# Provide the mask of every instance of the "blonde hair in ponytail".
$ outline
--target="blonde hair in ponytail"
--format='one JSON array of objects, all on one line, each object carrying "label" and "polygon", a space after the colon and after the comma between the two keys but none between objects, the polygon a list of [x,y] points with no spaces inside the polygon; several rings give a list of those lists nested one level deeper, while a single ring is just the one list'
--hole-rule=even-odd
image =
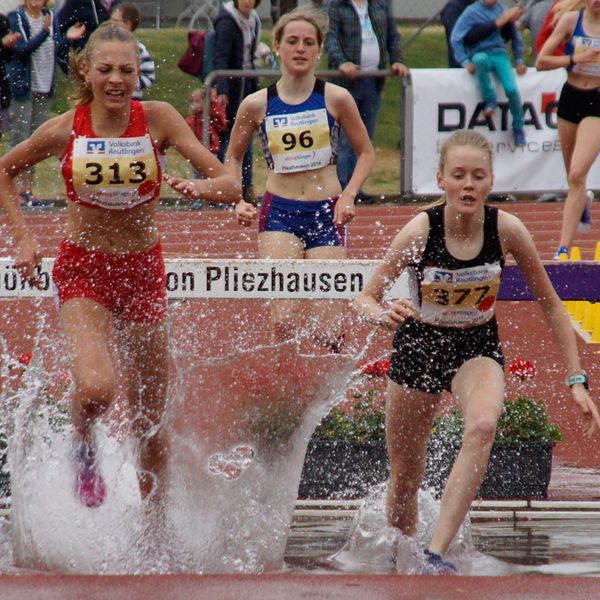
[{"label": "blonde hair in ponytail", "polygon": [[76,53],[72,52],[69,57],[69,75],[75,84],[75,88],[69,96],[69,102],[72,107],[78,107],[90,102],[93,98],[93,94],[89,84],[85,81],[84,68],[85,64],[89,65],[91,61],[91,55],[96,46],[104,42],[114,41],[131,44],[135,49],[139,61],[139,47],[136,38],[127,30],[109,21],[107,21],[99,26],[91,35],[85,47],[80,51]]}]

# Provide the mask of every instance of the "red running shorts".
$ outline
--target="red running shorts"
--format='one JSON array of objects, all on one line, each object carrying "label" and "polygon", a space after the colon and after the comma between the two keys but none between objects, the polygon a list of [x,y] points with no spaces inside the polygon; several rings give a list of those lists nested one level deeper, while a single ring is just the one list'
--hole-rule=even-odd
[{"label": "red running shorts", "polygon": [[124,254],[114,254],[89,250],[63,239],[59,247],[58,255],[54,263],[52,275],[60,306],[69,300],[75,298],[87,298],[107,308],[114,316],[127,321],[150,324],[162,321],[166,316],[166,274],[160,241],[151,249],[139,252]]}]

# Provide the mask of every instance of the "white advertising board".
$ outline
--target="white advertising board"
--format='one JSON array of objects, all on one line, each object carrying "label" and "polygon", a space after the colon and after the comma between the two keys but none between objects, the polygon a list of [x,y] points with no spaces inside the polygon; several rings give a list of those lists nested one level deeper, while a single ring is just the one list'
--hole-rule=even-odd
[{"label": "white advertising board", "polygon": [[[483,106],[474,76],[463,69],[411,69],[411,83],[407,86],[405,107],[406,163],[404,174],[403,191],[423,195],[436,195],[440,193],[435,181],[440,143],[456,129],[469,128],[484,134],[491,141],[494,151],[494,191],[532,193],[567,190],[567,181],[557,131],[556,106],[567,74],[563,69],[541,72],[530,68],[524,76],[515,75],[524,109],[527,144],[523,147],[515,147],[512,134],[512,121],[506,97],[500,87],[496,86],[499,109],[491,118],[483,115]],[[600,159],[593,166],[588,178],[588,188],[600,189]]]}]

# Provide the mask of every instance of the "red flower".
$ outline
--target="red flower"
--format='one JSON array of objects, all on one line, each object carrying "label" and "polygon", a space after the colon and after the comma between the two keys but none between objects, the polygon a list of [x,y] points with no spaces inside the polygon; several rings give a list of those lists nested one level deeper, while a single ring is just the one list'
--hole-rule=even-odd
[{"label": "red flower", "polygon": [[512,361],[509,366],[508,370],[511,375],[517,378],[522,382],[528,379],[533,378],[536,374],[536,367],[529,361],[521,358],[517,358]]},{"label": "red flower", "polygon": [[18,356],[17,361],[24,366],[28,366],[32,358],[32,354],[29,352],[25,352]]},{"label": "red flower", "polygon": [[383,359],[381,360],[375,361],[364,366],[361,370],[361,374],[376,377],[382,377],[386,375],[389,369],[390,365],[390,359]]}]

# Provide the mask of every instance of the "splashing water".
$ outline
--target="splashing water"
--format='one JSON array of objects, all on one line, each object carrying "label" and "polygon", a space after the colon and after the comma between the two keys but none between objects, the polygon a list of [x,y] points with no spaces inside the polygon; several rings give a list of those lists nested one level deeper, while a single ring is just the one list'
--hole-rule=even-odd
[{"label": "splashing water", "polygon": [[[431,538],[439,513],[439,502],[428,491],[420,489],[418,493],[419,507],[419,520],[415,537],[406,537],[397,529],[388,525],[385,513],[385,495],[388,484],[384,483],[372,489],[355,518],[348,541],[332,558],[332,562],[340,570],[350,572],[420,574],[424,566],[423,551]],[[470,522],[468,516],[460,528],[445,556],[445,560],[451,561],[462,575],[507,575],[513,571],[510,566],[476,550],[473,542]]]},{"label": "splashing water", "polygon": [[[40,321],[33,361],[26,372],[10,417],[2,417],[12,423],[9,458],[12,478],[12,529],[14,562],[18,567],[81,573],[224,572],[259,572],[281,568],[307,444],[311,433],[331,404],[343,396],[357,353],[337,354],[314,350],[306,353],[296,339],[280,345],[268,345],[256,332],[267,320],[253,320],[239,311],[234,325],[215,318],[215,311],[181,303],[171,308],[172,368],[169,410],[164,420],[171,433],[167,499],[161,507],[140,495],[136,467],[138,459],[137,445],[125,425],[134,417],[122,394],[96,428],[98,466],[106,484],[106,500],[99,508],[85,508],[75,496],[73,429],[64,412],[71,390],[49,403],[49,381],[69,368],[67,354],[52,319]],[[9,393],[3,389],[3,402]]]}]

